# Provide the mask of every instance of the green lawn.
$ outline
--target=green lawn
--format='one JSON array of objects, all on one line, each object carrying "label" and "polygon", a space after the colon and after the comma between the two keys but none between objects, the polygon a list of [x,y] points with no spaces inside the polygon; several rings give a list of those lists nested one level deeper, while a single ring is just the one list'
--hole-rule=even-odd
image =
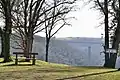
[{"label": "green lawn", "polygon": [[0,80],[58,80],[56,79],[61,80],[120,80],[119,78],[120,76],[120,72],[115,69],[110,69],[99,67],[74,67],[61,64],[47,63],[46,62],[37,60],[36,65],[30,65],[31,63],[24,62],[20,62],[18,66],[16,66],[15,67],[14,62],[4,63],[0,63]]}]

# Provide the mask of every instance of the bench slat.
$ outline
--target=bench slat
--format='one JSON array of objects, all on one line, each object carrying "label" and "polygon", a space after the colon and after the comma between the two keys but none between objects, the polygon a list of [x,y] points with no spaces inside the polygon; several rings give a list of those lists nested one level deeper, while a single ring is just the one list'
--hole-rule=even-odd
[{"label": "bench slat", "polygon": [[[24,54],[24,52],[13,52],[13,54]],[[38,55],[38,53],[30,53],[28,54],[34,55]]]}]

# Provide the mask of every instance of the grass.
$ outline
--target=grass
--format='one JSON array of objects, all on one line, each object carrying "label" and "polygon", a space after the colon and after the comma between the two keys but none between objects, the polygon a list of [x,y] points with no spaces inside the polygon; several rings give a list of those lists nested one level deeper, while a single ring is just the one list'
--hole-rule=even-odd
[{"label": "grass", "polygon": [[101,67],[74,67],[66,65],[60,64],[48,63],[43,61],[37,60],[36,63],[36,65],[31,65],[31,63],[25,62],[20,62],[18,66],[14,65],[14,62],[2,63],[0,63],[0,80],[120,80],[119,78],[120,76],[120,72],[115,69],[109,69]]}]

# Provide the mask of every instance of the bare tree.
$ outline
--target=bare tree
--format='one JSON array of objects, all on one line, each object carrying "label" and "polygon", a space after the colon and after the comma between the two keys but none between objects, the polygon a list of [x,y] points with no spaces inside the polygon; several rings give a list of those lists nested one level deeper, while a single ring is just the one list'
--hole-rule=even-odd
[{"label": "bare tree", "polygon": [[[120,4],[119,0],[104,0],[102,3],[100,0],[96,0],[97,5],[99,6],[101,11],[105,17],[104,22],[106,27],[105,28],[105,50],[109,48],[110,36],[111,36],[112,47],[114,50],[115,48],[117,52],[118,51],[118,47],[120,40],[119,33],[120,35],[120,30],[119,25],[120,27],[120,20],[119,22],[120,18]],[[116,59],[117,57],[117,53],[111,53],[110,55],[107,53],[105,53],[105,62],[104,66],[106,67],[115,68]],[[112,36],[110,35],[108,34],[112,34]]]},{"label": "bare tree", "polygon": [[[44,0],[21,0],[21,2],[19,2],[18,6],[15,8],[14,13],[14,17],[13,22],[15,31],[14,29],[14,31],[18,34],[20,35],[16,35],[21,41],[23,43],[19,44],[18,43],[17,41],[18,46],[23,49],[23,50],[26,54],[24,55],[29,58],[28,53],[32,52],[32,51],[33,35],[39,32],[40,32],[45,29],[44,24],[48,21],[52,19],[55,19],[53,18],[59,16],[63,14],[63,12],[59,12],[62,10],[60,9],[63,9],[64,13],[68,13],[69,11],[66,12],[65,10],[69,9],[67,7],[69,6],[66,6],[64,7],[65,3],[67,5],[73,4],[76,0],[71,1],[63,0],[58,0],[54,1],[58,4],[54,5],[53,3],[55,2],[51,0],[52,1]],[[56,11],[54,15],[48,15],[46,16],[48,17],[44,18],[45,13],[49,13],[51,14],[53,10],[56,6],[56,10],[58,11],[56,15]],[[55,34],[57,31],[54,33]],[[63,6],[64,8],[62,8]],[[69,8],[70,10],[70,7]]]},{"label": "bare tree", "polygon": [[[29,55],[28,55],[31,51],[32,53],[32,49],[33,39],[34,31],[38,30],[38,28],[42,27],[40,26],[42,23],[40,25],[38,21],[40,21],[40,17],[41,17],[43,13],[41,13],[41,10],[43,6],[44,8],[45,0],[21,0],[21,2],[19,2],[14,11],[15,15],[14,13],[15,16],[13,20],[14,22],[14,31],[18,34],[16,35],[19,39],[19,41],[20,39],[22,43],[20,44],[16,41],[18,44],[21,49],[22,47],[23,52],[25,53],[25,57],[27,57],[28,59]],[[39,30],[40,32],[40,29]]]},{"label": "bare tree", "polygon": [[[113,27],[114,27],[112,41],[112,47],[114,50],[115,48],[118,53],[118,51],[120,40],[120,35],[119,37],[120,33],[120,1],[118,0],[113,0],[112,3],[112,8],[114,12],[114,16],[112,17],[114,17],[112,21],[114,25]],[[115,54],[111,54],[110,57],[111,67],[114,68],[115,68],[116,61],[117,57],[117,53],[113,53]]]},{"label": "bare tree", "polygon": [[98,9],[103,13],[104,17],[105,31],[105,43],[104,47],[105,51],[105,62],[104,67],[109,67],[109,55],[110,54],[106,53],[106,49],[110,48],[109,47],[109,24],[108,26],[109,22],[108,13],[109,15],[108,10],[108,0],[104,0],[102,3],[100,0],[95,0],[95,3],[99,6]]},{"label": "bare tree", "polygon": [[1,27],[0,30],[2,41],[2,53],[4,57],[4,62],[8,62],[11,61],[10,56],[10,38],[12,27],[12,10],[16,0],[0,0],[0,11],[3,16],[2,16],[5,21],[5,27],[2,29]]},{"label": "bare tree", "polygon": [[[53,9],[49,10],[51,11],[45,12],[44,10],[45,14],[44,13],[45,17],[46,20],[45,23],[45,28],[46,42],[46,54],[45,58],[46,56],[45,61],[48,62],[48,54],[50,41],[53,36],[62,28],[66,25],[71,25],[67,23],[66,20],[71,18],[66,17],[66,15],[70,12],[71,12],[74,7],[75,6],[70,6],[75,3],[75,1],[66,3],[63,2],[63,4],[58,6],[55,6],[60,3],[55,0],[52,1],[54,1],[53,4],[54,5]],[[46,19],[49,18],[50,15],[52,18],[48,20]],[[62,1],[63,0],[59,1],[62,2]]]}]

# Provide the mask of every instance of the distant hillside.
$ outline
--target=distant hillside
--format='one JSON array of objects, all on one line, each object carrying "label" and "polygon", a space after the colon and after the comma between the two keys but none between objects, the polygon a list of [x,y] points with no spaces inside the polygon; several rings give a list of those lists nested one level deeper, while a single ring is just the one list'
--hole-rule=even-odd
[{"label": "distant hillside", "polygon": [[[50,43],[49,54],[49,62],[62,63],[70,65],[74,65],[75,67],[75,65],[79,66],[77,65],[86,66],[102,66],[104,63],[104,53],[100,54],[101,51],[103,51],[102,44],[102,42],[100,38],[93,38],[77,37],[72,38],[68,37],[70,38],[52,38]],[[36,36],[35,34],[34,38],[33,47],[33,52],[37,52],[40,54],[37,57],[38,59],[45,60],[45,39],[44,37]],[[16,50],[14,49],[11,48],[11,53]],[[12,42],[11,41],[12,45],[14,44],[13,40]],[[17,50],[17,51],[21,51],[19,50]],[[117,63],[119,62],[118,60]],[[118,67],[118,64],[117,65]]]},{"label": "distant hillside", "polygon": [[[78,51],[78,50],[71,47],[65,42],[57,39],[51,39],[49,51],[49,62],[60,63],[71,65],[82,65],[83,63],[83,55],[81,54],[77,54],[80,53],[84,53],[80,51]],[[36,52],[40,54],[37,56],[38,59],[45,60],[45,38],[43,37],[38,36],[34,36],[33,48],[33,52]],[[13,53],[15,51],[20,51],[22,50],[18,50],[11,48],[11,53]],[[15,45],[14,40],[11,40],[11,44],[13,44],[10,46],[14,46]]]},{"label": "distant hillside", "polygon": [[94,38],[80,37],[70,37],[72,38],[68,37],[70,38],[58,38],[61,40],[65,41],[69,46],[73,47],[73,48],[83,52],[84,53],[79,53],[84,55],[84,65],[93,66],[93,65],[96,66],[102,66],[104,62],[104,54],[101,54],[99,53],[103,51],[102,44],[102,42],[100,38]]},{"label": "distant hillside", "polygon": [[[77,53],[81,53],[83,52],[79,51],[78,50],[71,47],[65,42],[57,39],[51,39],[49,51],[49,60],[50,62],[61,63],[72,65],[82,65],[83,63],[83,55]],[[45,58],[45,39],[46,38],[42,37],[35,36],[34,44],[33,48],[33,52],[39,52],[39,54],[38,58],[44,60]]]}]

